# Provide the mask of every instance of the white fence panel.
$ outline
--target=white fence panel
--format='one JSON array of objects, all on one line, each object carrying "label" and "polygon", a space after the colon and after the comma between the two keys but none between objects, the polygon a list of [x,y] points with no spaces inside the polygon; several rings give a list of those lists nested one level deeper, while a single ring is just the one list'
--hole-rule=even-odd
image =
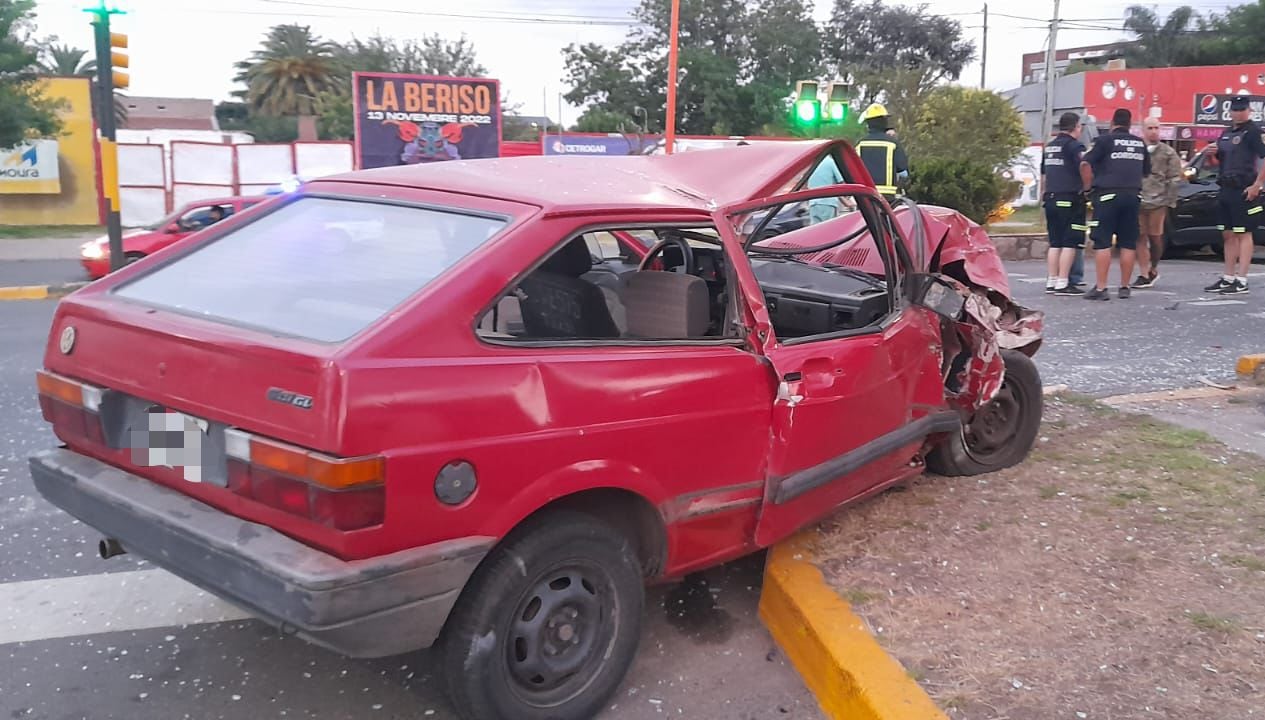
[{"label": "white fence panel", "polygon": [[120,186],[120,212],[121,222],[124,227],[139,227],[154,224],[167,215],[167,191],[163,188],[135,187]]},{"label": "white fence panel", "polygon": [[132,186],[165,188],[166,180],[164,150],[161,145],[118,144],[117,150],[120,186]]},{"label": "white fence panel", "polygon": [[251,185],[274,185],[294,176],[294,151],[290,144],[253,144],[236,146],[238,173],[238,182],[244,186]]},{"label": "white fence panel", "polygon": [[254,196],[265,195],[268,191],[277,187],[275,183],[251,185],[244,184],[240,185],[238,194],[242,196]]},{"label": "white fence panel", "polygon": [[215,199],[234,195],[234,189],[232,185],[193,185],[176,183],[173,188],[172,195],[172,203],[173,209],[177,209],[190,202],[207,199]]},{"label": "white fence panel", "polygon": [[234,146],[173,141],[171,145],[172,161],[172,179],[174,184],[186,184],[227,185],[231,189],[234,183]]},{"label": "white fence panel", "polygon": [[351,143],[294,143],[296,166],[296,174],[305,181],[327,176],[351,171],[355,165]]}]

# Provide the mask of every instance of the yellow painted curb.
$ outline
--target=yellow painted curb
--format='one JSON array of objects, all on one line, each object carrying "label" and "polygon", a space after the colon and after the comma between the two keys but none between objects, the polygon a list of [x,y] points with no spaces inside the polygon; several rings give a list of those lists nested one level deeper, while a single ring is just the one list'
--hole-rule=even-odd
[{"label": "yellow painted curb", "polygon": [[1240,357],[1237,364],[1237,372],[1241,375],[1252,375],[1256,373],[1258,369],[1265,365],[1265,354],[1253,354],[1251,355],[1245,355]]},{"label": "yellow painted curb", "polygon": [[810,562],[806,537],[800,535],[769,550],[759,608],[760,616],[775,640],[790,660],[829,718],[852,720],[948,720],[946,716],[897,662],[884,651],[844,600],[828,586],[820,571]]},{"label": "yellow painted curb", "polygon": [[0,300],[35,300],[46,299],[49,295],[49,290],[48,286],[21,286],[17,287],[0,287]]}]

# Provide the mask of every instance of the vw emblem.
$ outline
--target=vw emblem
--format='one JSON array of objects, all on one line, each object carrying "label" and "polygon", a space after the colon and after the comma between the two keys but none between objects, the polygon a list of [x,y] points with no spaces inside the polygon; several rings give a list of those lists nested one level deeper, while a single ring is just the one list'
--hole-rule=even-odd
[{"label": "vw emblem", "polygon": [[63,330],[60,336],[59,347],[61,352],[66,355],[70,354],[74,347],[76,340],[76,331],[74,326],[66,326]]}]

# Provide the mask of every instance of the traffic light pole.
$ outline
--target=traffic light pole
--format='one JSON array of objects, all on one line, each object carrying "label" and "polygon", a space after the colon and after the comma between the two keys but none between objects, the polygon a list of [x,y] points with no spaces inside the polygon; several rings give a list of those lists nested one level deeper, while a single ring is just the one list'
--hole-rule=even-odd
[{"label": "traffic light pole", "polygon": [[98,118],[101,136],[102,191],[107,203],[106,224],[109,241],[110,265],[111,272],[124,266],[118,180],[116,134],[113,91],[113,69],[110,26],[110,10],[102,7],[92,10],[97,60]]}]

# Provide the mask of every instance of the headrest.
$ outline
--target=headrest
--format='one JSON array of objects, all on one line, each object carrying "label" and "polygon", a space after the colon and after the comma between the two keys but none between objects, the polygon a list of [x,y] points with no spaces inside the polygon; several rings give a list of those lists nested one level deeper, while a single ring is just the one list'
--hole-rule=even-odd
[{"label": "headrest", "polygon": [[548,259],[542,265],[540,269],[547,272],[577,278],[592,270],[593,260],[587,245],[583,237],[577,237],[558,250]]},{"label": "headrest", "polygon": [[649,339],[694,339],[706,337],[710,318],[710,298],[706,282],[697,277],[678,273],[654,271],[638,271],[626,275],[624,289],[621,296],[625,309],[628,336]]}]

